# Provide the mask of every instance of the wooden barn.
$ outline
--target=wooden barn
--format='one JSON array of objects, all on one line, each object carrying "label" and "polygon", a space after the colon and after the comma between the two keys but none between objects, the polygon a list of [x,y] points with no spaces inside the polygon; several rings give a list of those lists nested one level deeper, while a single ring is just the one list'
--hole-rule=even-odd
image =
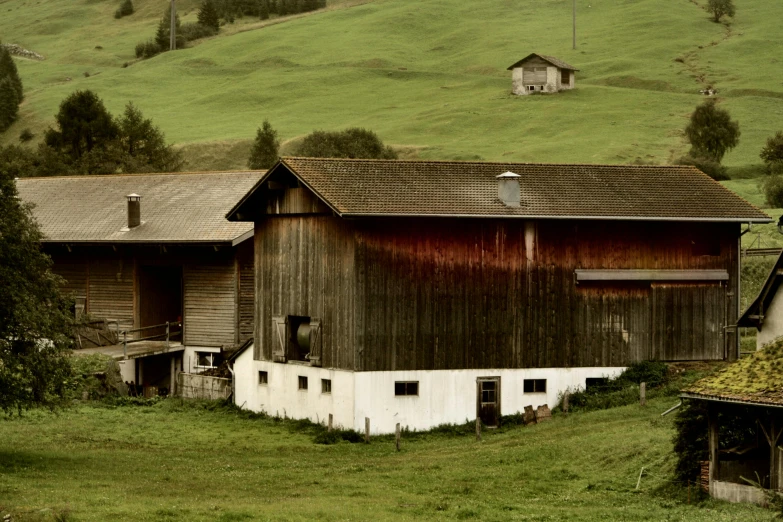
[{"label": "wooden barn", "polygon": [[375,431],[392,432],[396,423],[418,430],[481,416],[487,425],[495,424],[499,415],[521,412],[526,405],[556,404],[559,392],[617,373],[632,362],[647,360],[734,360],[739,348],[735,326],[739,310],[739,243],[742,223],[769,222],[769,217],[695,168],[684,166],[605,166],[284,158],[228,213],[228,220],[255,222],[256,314],[255,347],[236,358],[236,402],[253,409],[316,420],[332,413],[343,426],[360,429],[368,416]]},{"label": "wooden barn", "polygon": [[554,57],[533,53],[510,66],[508,70],[512,71],[512,90],[515,95],[526,95],[536,93],[552,93],[575,88],[575,73],[579,70],[564,62]]},{"label": "wooden barn", "polygon": [[[77,313],[88,313],[91,319],[107,321],[107,327],[118,333],[116,341],[122,342],[124,331],[131,341],[157,336],[157,341],[94,348],[85,337],[83,348],[118,356],[125,380],[154,389],[173,389],[172,377],[178,370],[194,374],[218,365],[224,350],[235,347],[253,335],[253,225],[226,221],[225,212],[262,177],[260,172],[233,172],[229,173],[192,173],[26,178],[16,181],[21,200],[34,204],[33,213],[45,237],[43,247],[53,260],[53,271],[65,279],[65,290],[73,296]],[[164,344],[167,321],[169,325],[169,343]]]},{"label": "wooden barn", "polygon": [[737,326],[757,328],[756,344],[759,349],[783,336],[783,294],[778,293],[783,277],[783,253],[781,253],[773,266],[758,295],[741,316]]}]

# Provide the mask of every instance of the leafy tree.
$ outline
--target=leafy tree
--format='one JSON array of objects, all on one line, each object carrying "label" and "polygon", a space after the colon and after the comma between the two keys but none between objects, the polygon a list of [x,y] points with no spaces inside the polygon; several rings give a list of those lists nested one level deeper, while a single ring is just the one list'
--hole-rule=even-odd
[{"label": "leafy tree", "polygon": [[51,259],[40,251],[41,234],[32,216],[30,207],[19,201],[14,178],[23,174],[16,166],[0,162],[0,408],[7,414],[37,405],[53,405],[65,393],[70,373],[67,351],[70,346],[68,303],[59,293],[59,278],[50,273]]},{"label": "leafy tree", "polygon": [[7,130],[16,119],[18,114],[19,102],[18,94],[9,78],[7,77],[0,79],[0,132]]},{"label": "leafy tree", "polygon": [[59,112],[55,117],[59,130],[48,129],[45,134],[45,144],[66,154],[72,159],[79,159],[85,154],[90,153],[95,149],[107,148],[112,140],[117,139],[119,130],[111,115],[106,109],[101,99],[90,90],[75,92],[66,98],[60,105]]},{"label": "leafy tree", "polygon": [[767,204],[774,208],[783,208],[783,176],[779,175],[772,175],[765,179],[763,185],[763,189],[766,199]]},{"label": "leafy tree", "polygon": [[126,172],[163,171],[178,171],[184,163],[181,154],[166,143],[164,133],[149,119],[145,119],[141,111],[132,104],[128,102],[122,117],[117,121],[122,151],[126,156],[122,162],[122,170]]},{"label": "leafy tree", "polygon": [[249,168],[254,169],[266,169],[270,168],[277,162],[279,155],[279,148],[280,144],[277,131],[274,130],[269,122],[265,120],[262,127],[258,129],[248,161]]},{"label": "leafy tree", "polygon": [[131,0],[124,0],[120,7],[115,11],[114,18],[119,19],[125,16],[128,16],[134,13],[134,7]]},{"label": "leafy tree", "polygon": [[314,157],[388,159],[397,159],[397,154],[391,147],[385,146],[378,136],[372,131],[361,128],[350,128],[343,131],[330,132],[316,131],[305,137],[297,152],[299,156]]},{"label": "leafy tree", "polygon": [[740,132],[738,122],[731,120],[730,115],[727,111],[716,107],[715,100],[709,100],[696,108],[685,131],[686,136],[690,142],[692,147],[690,154],[693,157],[706,157],[720,163],[725,153],[734,148],[739,142]]},{"label": "leafy tree", "polygon": [[778,173],[783,173],[783,131],[779,131],[772,137],[768,138],[766,144],[761,151],[760,156],[767,166],[768,171],[773,174]]},{"label": "leafy tree", "polygon": [[198,23],[205,26],[213,29],[217,32],[220,26],[219,17],[218,13],[212,1],[213,0],[204,0],[200,7],[197,17]]},{"label": "leafy tree", "polygon": [[712,13],[714,22],[719,23],[721,18],[725,15],[731,17],[735,16],[735,8],[732,0],[709,0],[707,10]]}]

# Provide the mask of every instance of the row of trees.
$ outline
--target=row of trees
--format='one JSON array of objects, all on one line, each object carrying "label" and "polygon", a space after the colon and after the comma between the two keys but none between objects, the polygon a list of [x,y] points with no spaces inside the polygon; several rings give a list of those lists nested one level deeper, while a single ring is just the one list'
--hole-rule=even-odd
[{"label": "row of trees", "polygon": [[[177,49],[184,48],[188,42],[207,37],[213,36],[219,32],[220,26],[219,16],[213,0],[204,0],[200,6],[197,16],[197,22],[181,24],[178,12],[175,16],[175,36]],[[136,58],[148,58],[170,50],[171,24],[171,8],[166,8],[158,25],[154,38],[136,45],[135,52]]]},{"label": "row of trees", "polygon": [[[341,131],[316,131],[306,136],[293,152],[295,156],[310,157],[368,159],[397,159],[397,153],[389,146],[384,145],[380,138],[371,130],[360,128],[351,128]],[[267,169],[273,166],[278,160],[280,143],[278,135],[269,122],[265,120],[261,128],[258,128],[248,160],[248,166],[252,169]]]},{"label": "row of trees", "polygon": [[236,18],[241,18],[245,16],[257,17],[263,20],[268,18],[273,14],[283,16],[312,11],[326,7],[326,0],[213,0],[220,17],[230,23]]},{"label": "row of trees", "polygon": [[23,87],[16,66],[10,53],[4,46],[0,45],[0,132],[4,132],[17,119],[19,106],[23,98]]},{"label": "row of trees", "polygon": [[122,115],[116,119],[109,113],[100,98],[91,91],[75,91],[63,101],[55,117],[56,127],[46,130],[43,142],[34,150],[18,146],[8,146],[0,149],[0,166],[17,168],[26,176],[39,176],[81,174],[108,174],[122,172],[156,172],[180,170],[184,162],[180,153],[166,143],[164,133],[149,119],[145,118],[139,109],[131,103],[127,104]]}]

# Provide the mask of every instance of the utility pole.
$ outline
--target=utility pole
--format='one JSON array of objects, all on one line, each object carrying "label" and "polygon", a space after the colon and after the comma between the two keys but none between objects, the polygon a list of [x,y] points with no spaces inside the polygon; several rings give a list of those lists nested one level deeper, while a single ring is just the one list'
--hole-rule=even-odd
[{"label": "utility pole", "polygon": [[171,0],[171,15],[170,38],[170,50],[176,50],[176,13],[175,0]]},{"label": "utility pole", "polygon": [[[573,42],[572,47],[575,51],[576,47],[576,0],[573,0],[572,7],[573,30]],[[173,0],[172,1],[172,6],[173,4]]]}]

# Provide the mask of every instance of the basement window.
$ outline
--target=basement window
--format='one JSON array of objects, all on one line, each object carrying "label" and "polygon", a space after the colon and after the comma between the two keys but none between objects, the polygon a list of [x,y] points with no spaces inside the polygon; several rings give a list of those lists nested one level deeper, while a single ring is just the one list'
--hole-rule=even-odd
[{"label": "basement window", "polygon": [[222,357],[220,353],[206,352],[196,352],[197,366],[199,368],[215,368],[219,366],[222,361]]},{"label": "basement window", "polygon": [[523,384],[523,393],[546,393],[546,379],[524,379]]},{"label": "basement window", "polygon": [[268,372],[266,371],[259,371],[258,374],[258,384],[261,385],[267,385],[268,383]]},{"label": "basement window", "polygon": [[395,381],[395,396],[418,396],[418,381]]},{"label": "basement window", "polygon": [[332,387],[331,379],[321,379],[322,389],[322,394],[331,394],[331,385]]},{"label": "basement window", "polygon": [[298,376],[298,389],[301,390],[308,390],[308,377],[304,376]]}]

